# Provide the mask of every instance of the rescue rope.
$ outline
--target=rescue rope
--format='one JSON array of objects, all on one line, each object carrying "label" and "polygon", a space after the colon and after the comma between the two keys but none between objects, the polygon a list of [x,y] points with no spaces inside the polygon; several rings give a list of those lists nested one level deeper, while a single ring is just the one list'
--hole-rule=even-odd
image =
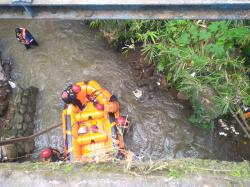
[{"label": "rescue rope", "polygon": [[0,141],[0,146],[4,145],[11,144],[23,141],[28,141],[33,139],[52,130],[53,129],[54,129],[61,126],[62,125],[61,123],[56,125],[55,125],[42,131],[29,136],[17,138],[6,140]]},{"label": "rescue rope", "polygon": [[16,160],[24,158],[28,158],[33,155],[36,155],[38,153],[28,153],[30,154],[26,154],[22,156],[18,156],[13,158],[9,158],[8,156],[7,160],[9,161],[10,160]]}]

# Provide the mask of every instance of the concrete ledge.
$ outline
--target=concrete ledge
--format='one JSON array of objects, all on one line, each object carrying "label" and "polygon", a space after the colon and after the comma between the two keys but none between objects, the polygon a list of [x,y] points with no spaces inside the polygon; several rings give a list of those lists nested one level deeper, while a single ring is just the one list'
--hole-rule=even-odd
[{"label": "concrete ledge", "polygon": [[[68,163],[28,163],[2,163],[0,169],[0,181],[1,187],[9,187],[34,186],[38,187],[57,186],[69,187],[74,186],[92,187],[103,186],[109,187],[118,186],[128,187],[169,186],[218,186],[222,187],[231,186],[250,186],[249,173],[249,163],[245,161],[241,163],[219,162],[212,160],[184,159],[186,160],[172,160],[168,162],[153,162],[150,164],[132,162],[132,167],[128,169],[128,161],[118,162],[102,163],[98,164],[94,163],[76,163],[72,164]],[[238,178],[234,177],[233,175],[237,175]]]},{"label": "concrete ledge", "polygon": [[13,0],[0,0],[0,18],[9,19],[17,18],[26,19],[32,18],[45,19],[120,19],[250,19],[250,0],[208,0],[204,1],[196,0],[121,0],[34,0],[30,4],[31,0],[16,2],[12,4]]},{"label": "concrete ledge", "polygon": [[[32,3],[34,5],[130,5],[180,5],[199,5],[204,4],[202,5],[215,4],[245,4],[250,3],[249,0],[208,0],[204,1],[200,0],[153,0],[33,0]],[[0,0],[0,4],[4,5],[4,4],[8,5],[12,4],[13,0]],[[28,1],[30,2],[32,0],[21,0],[24,1]]]},{"label": "concrete ledge", "polygon": [[220,20],[225,19],[250,19],[250,5],[242,7],[236,6],[227,8],[209,7],[197,6],[183,7],[173,6],[169,7],[143,6],[130,6],[132,7],[117,6],[95,7],[97,6],[77,7],[52,6],[50,7],[31,7],[32,15],[28,12],[22,7],[18,7],[0,6],[0,19],[66,19],[71,20],[94,19],[216,19]]}]

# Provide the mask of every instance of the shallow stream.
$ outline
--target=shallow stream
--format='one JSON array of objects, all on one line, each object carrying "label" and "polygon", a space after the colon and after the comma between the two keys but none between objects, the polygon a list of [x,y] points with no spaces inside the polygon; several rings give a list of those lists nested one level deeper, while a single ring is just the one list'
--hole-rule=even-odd
[{"label": "shallow stream", "polygon": [[[132,70],[128,63],[117,53],[96,33],[92,31],[81,21],[22,20],[0,20],[0,49],[5,57],[9,56],[14,59],[13,80],[23,87],[35,86],[39,88],[39,93],[37,103],[37,111],[35,120],[36,130],[37,131],[61,122],[61,117],[60,94],[65,87],[66,83],[90,80],[95,79],[104,87],[117,96],[121,103],[123,115],[128,115],[132,122],[133,128],[126,140],[126,147],[131,150],[140,157],[157,159],[162,158],[177,158],[188,157],[211,158],[217,158],[219,155],[212,150],[220,150],[214,145],[210,134],[189,124],[188,119],[190,113],[189,109],[177,101],[173,99],[171,95],[160,92],[156,93],[154,98],[149,100],[144,97],[138,100],[132,92],[137,88],[136,81],[133,75]],[[59,128],[36,139],[37,152],[41,149],[48,146],[56,147],[63,150],[63,142],[62,129]],[[24,46],[16,41],[14,31],[16,27],[26,27],[33,35],[39,43],[39,47],[34,47],[27,51]],[[220,156],[226,158],[226,153],[222,152]],[[148,95],[146,91],[142,90],[144,95]]]}]

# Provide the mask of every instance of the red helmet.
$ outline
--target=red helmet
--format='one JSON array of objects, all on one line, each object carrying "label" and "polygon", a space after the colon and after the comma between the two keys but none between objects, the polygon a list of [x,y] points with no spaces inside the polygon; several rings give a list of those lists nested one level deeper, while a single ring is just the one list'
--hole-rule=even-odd
[{"label": "red helmet", "polygon": [[99,103],[98,103],[94,106],[98,109],[96,110],[104,110],[104,105]]},{"label": "red helmet", "polygon": [[73,92],[77,94],[78,93],[81,91],[81,87],[78,85],[73,85],[72,88]]},{"label": "red helmet", "polygon": [[44,148],[40,154],[40,156],[42,159],[46,159],[51,157],[52,153],[51,149],[50,148],[46,148],[45,150]]},{"label": "red helmet", "polygon": [[116,121],[117,123],[121,125],[125,125],[126,123],[126,118],[122,116],[123,117],[119,117]]},{"label": "red helmet", "polygon": [[95,101],[95,97],[92,95],[88,95],[86,96],[87,98],[90,102],[94,102]]},{"label": "red helmet", "polygon": [[98,128],[97,125],[92,125],[91,128],[92,132],[98,132]]}]

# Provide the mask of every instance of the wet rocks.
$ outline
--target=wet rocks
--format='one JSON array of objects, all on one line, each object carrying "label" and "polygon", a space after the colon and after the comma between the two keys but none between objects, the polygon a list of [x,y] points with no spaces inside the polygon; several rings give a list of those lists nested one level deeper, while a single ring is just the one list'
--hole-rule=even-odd
[{"label": "wet rocks", "polygon": [[[243,161],[241,160],[250,160],[250,148],[249,150],[250,140],[246,137],[243,136],[244,132],[237,122],[233,117],[229,116],[221,116],[214,120],[214,125],[212,137],[213,144],[220,145],[218,146],[214,146],[213,148],[217,158],[219,159],[228,160]],[[226,152],[228,153],[226,155],[221,153]]]},{"label": "wet rocks", "polygon": [[112,30],[114,31],[108,32],[106,31],[101,29],[100,31],[103,35],[105,39],[106,39],[109,44],[112,44],[115,40],[115,35],[117,30]]},{"label": "wet rocks", "polygon": [[3,117],[5,115],[8,108],[9,100],[9,98],[11,90],[9,85],[8,82],[7,82],[4,80],[0,80],[0,117]]},{"label": "wet rocks", "polygon": [[132,59],[130,63],[130,64],[133,68],[135,70],[134,74],[135,73],[137,80],[137,82],[136,83],[139,88],[144,90],[146,91],[147,99],[149,99],[153,98],[156,92],[159,91],[160,88],[166,88],[165,85],[166,85],[164,81],[165,79],[163,76],[158,73],[154,64],[146,62],[144,57],[140,57],[140,54],[137,48],[135,51],[130,53]]},{"label": "wet rocks", "polygon": [[[34,87],[29,87],[31,88],[24,89],[20,89],[18,93],[17,92],[15,97],[17,102],[16,103],[16,109],[13,122],[12,121],[13,131],[15,137],[20,137],[32,135],[34,131],[34,125],[33,123],[36,110],[36,98],[38,91],[38,89]],[[30,142],[24,142],[18,143],[16,144],[17,148],[18,155],[23,155],[29,153],[31,153],[34,149],[34,142],[32,141]]]},{"label": "wet rocks", "polygon": [[8,100],[3,100],[5,101],[0,101],[0,117],[3,117],[5,114],[7,110],[8,106]]},{"label": "wet rocks", "polygon": [[[11,89],[8,83],[8,77],[10,77],[10,72],[5,72],[5,69],[3,65],[7,63],[3,61],[1,57],[1,51],[0,54],[0,139],[5,134],[9,135],[10,133],[4,131],[11,129],[9,122],[11,118],[10,114],[9,116],[11,110],[10,103]],[[5,67],[7,66],[6,64]]]},{"label": "wet rocks", "polygon": [[13,159],[17,157],[17,153],[16,148],[14,144],[10,144],[8,145],[0,146],[0,161],[11,160],[9,159],[14,160],[16,159]]},{"label": "wet rocks", "polygon": [[[0,139],[3,140],[32,135],[34,130],[34,123],[33,123],[36,110],[36,98],[38,93],[38,89],[34,87],[24,89],[19,86],[11,87],[15,89],[11,90],[10,83],[11,62],[8,60],[1,60],[1,52],[0,54],[0,101]],[[14,161],[17,159],[12,159],[18,156],[22,156],[33,151],[35,147],[34,146],[34,141],[32,141],[6,145],[0,147],[2,151],[2,158],[0,158],[0,161]]]},{"label": "wet rocks", "polygon": [[178,92],[177,97],[176,95],[177,99],[187,101],[188,100],[188,96],[185,94],[181,92]]}]

